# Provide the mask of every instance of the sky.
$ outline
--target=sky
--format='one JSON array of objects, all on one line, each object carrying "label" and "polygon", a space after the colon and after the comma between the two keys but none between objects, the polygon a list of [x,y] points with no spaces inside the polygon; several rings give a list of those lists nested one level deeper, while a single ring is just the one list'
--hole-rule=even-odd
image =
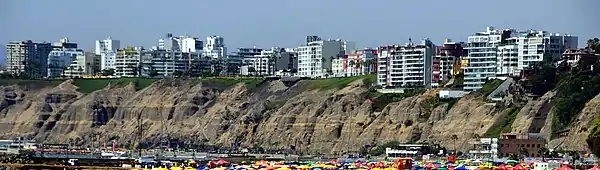
[{"label": "sky", "polygon": [[0,0],[0,43],[5,44],[9,41],[27,40],[56,42],[63,37],[67,37],[72,41],[79,43],[84,50],[93,50],[95,40],[111,37],[121,41],[121,46],[130,45],[155,46],[158,38],[170,32],[176,35],[189,35],[203,38],[212,35],[219,35],[225,38],[225,42],[230,52],[239,47],[255,47],[268,48],[273,46],[294,47],[304,42],[307,35],[316,35],[326,39],[342,39],[355,41],[358,47],[374,47],[385,44],[400,44],[407,43],[410,37],[413,41],[428,38],[440,45],[446,37],[458,41],[466,41],[468,35],[485,30],[488,25],[498,28],[515,28],[521,30],[534,29],[560,33],[566,33],[579,36],[580,46],[589,38],[600,36],[600,20],[597,13],[593,13],[600,4],[600,0],[250,0],[82,0]]}]

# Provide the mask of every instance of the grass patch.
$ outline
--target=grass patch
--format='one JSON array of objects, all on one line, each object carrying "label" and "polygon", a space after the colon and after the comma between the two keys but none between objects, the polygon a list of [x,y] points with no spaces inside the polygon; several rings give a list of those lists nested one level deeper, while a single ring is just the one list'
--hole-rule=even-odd
[{"label": "grass patch", "polygon": [[523,107],[517,106],[513,106],[507,111],[507,115],[503,117],[500,121],[493,124],[491,128],[486,131],[483,136],[485,137],[489,137],[494,138],[500,137],[501,133],[507,133],[511,131],[512,131],[512,125],[515,120],[517,115],[521,109]]},{"label": "grass patch", "polygon": [[373,107],[373,108],[375,112],[379,112],[383,110],[388,104],[393,102],[397,102],[406,98],[414,96],[419,95],[425,92],[425,90],[423,89],[407,89],[402,93],[380,93],[375,90],[376,89],[371,89],[369,92],[367,97],[371,99],[375,99],[375,103]]},{"label": "grass patch", "polygon": [[421,118],[425,120],[429,119],[430,116],[434,109],[439,106],[447,103],[449,105],[448,106],[445,111],[449,111],[452,106],[459,100],[457,99],[439,99],[439,97],[435,96],[422,101],[420,104],[422,108],[423,108],[425,112]]},{"label": "grass patch", "polygon": [[198,79],[199,82],[201,82],[213,84],[226,87],[230,87],[235,85],[239,83],[243,83],[245,84],[247,89],[249,90],[253,90],[255,89],[265,82],[266,82],[264,78],[201,78],[203,79]]},{"label": "grass patch", "polygon": [[483,85],[481,89],[478,90],[477,93],[482,94],[486,96],[490,94],[492,92],[497,88],[503,83],[503,80],[495,79],[489,79],[491,80],[487,80],[484,85]]},{"label": "grass patch", "polygon": [[376,81],[376,76],[374,75],[368,74],[370,75],[356,76],[351,77],[333,78],[310,80],[309,83],[308,90],[313,90],[317,89],[321,90],[340,89],[346,87],[348,84],[360,79],[363,79],[363,83],[370,83],[365,85],[371,86],[369,85]]},{"label": "grass patch", "polygon": [[8,86],[12,85],[23,86],[29,88],[36,88],[53,87],[57,86],[61,83],[65,81],[60,79],[39,80],[34,80],[14,79],[0,79],[0,86]]},{"label": "grass patch", "polygon": [[153,83],[161,79],[145,78],[118,78],[114,79],[75,79],[74,81],[74,85],[80,88],[77,90],[82,93],[90,93],[104,88],[110,84],[115,86],[118,87],[124,87],[132,83],[136,84],[135,85],[136,91],[143,89],[149,86]]}]

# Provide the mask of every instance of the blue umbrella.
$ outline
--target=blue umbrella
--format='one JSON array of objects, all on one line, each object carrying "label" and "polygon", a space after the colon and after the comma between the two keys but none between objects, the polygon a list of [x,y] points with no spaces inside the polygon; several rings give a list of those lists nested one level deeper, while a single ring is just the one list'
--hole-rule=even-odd
[{"label": "blue umbrella", "polygon": [[455,168],[454,170],[468,170],[464,164],[460,166]]}]

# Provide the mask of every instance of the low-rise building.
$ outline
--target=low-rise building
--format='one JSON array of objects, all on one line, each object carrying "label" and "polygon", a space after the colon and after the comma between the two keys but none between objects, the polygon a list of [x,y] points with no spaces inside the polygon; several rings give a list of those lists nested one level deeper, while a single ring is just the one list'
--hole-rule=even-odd
[{"label": "low-rise building", "polygon": [[540,134],[536,133],[508,133],[506,134],[502,134],[499,143],[500,145],[499,156],[504,157],[508,157],[512,154],[519,155],[526,157],[540,157],[538,151],[542,148],[546,147],[546,141]]},{"label": "low-rise building", "polygon": [[441,153],[439,145],[423,144],[400,144],[400,145],[390,148],[386,148],[386,149],[385,153],[387,157],[422,157],[423,155],[436,154]]},{"label": "low-rise building", "polygon": [[471,141],[468,143],[472,145],[472,149],[468,151],[470,152],[469,153],[477,159],[488,159],[492,160],[497,158],[499,153],[498,146],[499,141],[498,138],[476,138]]},{"label": "low-rise building", "polygon": [[332,59],[332,72],[334,77],[338,77],[355,76],[369,74],[375,72],[376,64],[376,60],[378,52],[376,49],[372,49],[366,48],[368,49],[357,50],[352,53],[348,53],[342,57]]},{"label": "low-rise building", "polygon": [[565,64],[566,66],[573,67],[571,68],[577,67],[581,64],[584,64],[581,66],[589,66],[595,63],[600,57],[599,55],[594,53],[595,52],[590,49],[586,48],[581,48],[577,49],[569,49],[565,50],[560,59],[558,62],[558,66],[559,65]]}]

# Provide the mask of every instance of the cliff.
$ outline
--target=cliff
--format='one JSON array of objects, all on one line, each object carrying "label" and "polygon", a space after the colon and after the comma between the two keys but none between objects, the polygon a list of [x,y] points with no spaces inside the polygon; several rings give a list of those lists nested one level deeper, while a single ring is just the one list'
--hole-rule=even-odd
[{"label": "cliff", "polygon": [[384,107],[377,109],[372,102],[386,102],[382,100],[370,100],[374,94],[366,79],[347,79],[319,80],[301,80],[288,88],[280,79],[255,83],[241,82],[235,83],[212,82],[193,80],[167,79],[158,80],[146,87],[138,83],[112,84],[89,93],[83,93],[81,83],[71,80],[59,84],[35,85],[16,84],[0,86],[0,136],[6,138],[22,136],[50,143],[71,143],[81,146],[98,146],[107,141],[117,141],[121,144],[138,143],[140,135],[145,146],[155,146],[165,139],[176,139],[190,145],[212,145],[228,147],[236,140],[242,147],[273,149],[286,149],[293,145],[305,152],[331,154],[345,151],[358,152],[363,146],[378,146],[390,141],[411,142],[435,142],[449,149],[455,148],[464,151],[471,149],[468,140],[475,137],[497,136],[500,132],[537,132],[552,140],[552,144],[559,145],[566,150],[586,148],[585,141],[597,115],[600,97],[589,100],[576,122],[571,125],[569,136],[553,139],[550,129],[552,116],[548,116],[552,106],[552,91],[537,100],[530,100],[520,105],[509,102],[501,103],[489,103],[482,94],[471,94],[456,101],[443,101],[435,98],[435,92],[430,91],[389,103],[383,103]]}]

